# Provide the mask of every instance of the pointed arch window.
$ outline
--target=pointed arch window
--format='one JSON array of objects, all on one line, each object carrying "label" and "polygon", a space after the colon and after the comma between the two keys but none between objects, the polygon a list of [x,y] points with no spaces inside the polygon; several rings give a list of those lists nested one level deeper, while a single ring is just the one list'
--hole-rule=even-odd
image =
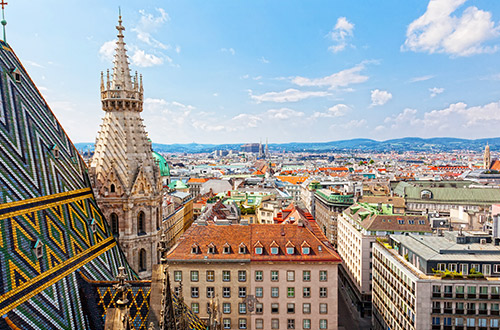
[{"label": "pointed arch window", "polygon": [[147,270],[147,257],[145,249],[141,249],[139,252],[139,272],[143,272]]},{"label": "pointed arch window", "polygon": [[111,184],[110,187],[110,191],[111,193],[115,193],[116,191],[116,189],[115,184]]},{"label": "pointed arch window", "polygon": [[115,213],[111,213],[110,217],[111,223],[111,228],[112,234],[116,237],[120,236],[119,235],[119,222],[118,215]]},{"label": "pointed arch window", "polygon": [[145,213],[142,211],[141,210],[138,214],[137,221],[137,227],[138,235],[144,235],[146,234],[145,219]]}]

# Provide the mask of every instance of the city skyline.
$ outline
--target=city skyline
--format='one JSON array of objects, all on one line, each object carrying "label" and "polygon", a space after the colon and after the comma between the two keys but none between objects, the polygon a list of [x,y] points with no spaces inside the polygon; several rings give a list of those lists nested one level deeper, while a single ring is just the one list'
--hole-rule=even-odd
[{"label": "city skyline", "polygon": [[132,70],[143,74],[145,93],[143,118],[151,139],[158,143],[237,143],[268,138],[271,142],[310,141],[329,141],[356,138],[371,138],[379,140],[409,136],[429,137],[450,136],[465,138],[485,138],[498,136],[496,126],[500,120],[500,74],[498,57],[500,5],[485,1],[445,0],[377,3],[346,3],[254,2],[250,3],[221,1],[209,3],[199,1],[177,2],[144,1],[140,3],[111,1],[104,4],[97,1],[83,3],[54,0],[50,2],[11,3],[6,10],[7,40],[19,56],[73,142],[94,142],[103,114],[99,98],[99,74],[111,68],[119,5],[122,11],[125,38]]}]

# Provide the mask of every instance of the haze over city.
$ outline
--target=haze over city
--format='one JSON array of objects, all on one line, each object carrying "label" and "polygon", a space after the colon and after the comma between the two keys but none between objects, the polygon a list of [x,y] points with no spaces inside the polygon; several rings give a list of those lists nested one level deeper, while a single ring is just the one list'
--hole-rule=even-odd
[{"label": "haze over city", "polygon": [[268,138],[271,142],[310,141],[327,141],[364,137],[378,140],[411,136],[427,137],[448,136],[467,138],[498,137],[497,128],[500,118],[500,63],[498,52],[500,41],[500,4],[496,1],[316,1],[312,2],[290,1],[70,1],[46,1],[12,2],[7,13],[7,40],[11,42],[40,90],[74,142],[94,142],[102,115],[98,86],[101,72],[112,66],[116,23],[109,17],[116,17],[120,5],[126,31],[125,39],[132,70],[142,73],[146,91],[143,116],[150,138],[156,143],[238,143]]}]

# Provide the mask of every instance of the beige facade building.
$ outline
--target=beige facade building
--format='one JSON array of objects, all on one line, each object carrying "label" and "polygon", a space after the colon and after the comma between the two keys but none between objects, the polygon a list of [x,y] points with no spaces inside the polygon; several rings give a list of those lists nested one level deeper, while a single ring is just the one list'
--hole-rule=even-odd
[{"label": "beige facade building", "polygon": [[142,79],[136,74],[132,80],[127,58],[124,40],[121,16],[116,30],[118,30],[113,72],[105,75],[101,74],[101,95],[102,107],[105,113],[96,142],[94,155],[92,159],[90,171],[96,198],[123,250],[131,266],[143,278],[151,277],[152,262],[156,262],[156,243],[162,217],[162,180],[159,165],[153,156],[152,145],[148,137],[140,114],[143,109],[143,92]]},{"label": "beige facade building", "polygon": [[179,291],[182,283],[184,301],[202,319],[218,322],[222,329],[338,329],[337,278],[338,266],[340,259],[319,229],[314,221],[298,224],[279,224],[219,225],[209,221],[204,224],[196,224],[191,227],[168,254],[169,271],[173,282],[174,290]]}]

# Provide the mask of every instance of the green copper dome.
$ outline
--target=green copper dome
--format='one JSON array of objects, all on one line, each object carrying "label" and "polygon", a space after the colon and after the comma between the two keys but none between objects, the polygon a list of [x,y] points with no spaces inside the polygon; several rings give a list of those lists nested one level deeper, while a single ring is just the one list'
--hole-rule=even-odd
[{"label": "green copper dome", "polygon": [[160,169],[160,175],[163,176],[170,176],[170,169],[168,164],[164,157],[162,156],[158,153],[153,151],[153,153],[152,153],[155,160],[156,161],[158,162]]}]

